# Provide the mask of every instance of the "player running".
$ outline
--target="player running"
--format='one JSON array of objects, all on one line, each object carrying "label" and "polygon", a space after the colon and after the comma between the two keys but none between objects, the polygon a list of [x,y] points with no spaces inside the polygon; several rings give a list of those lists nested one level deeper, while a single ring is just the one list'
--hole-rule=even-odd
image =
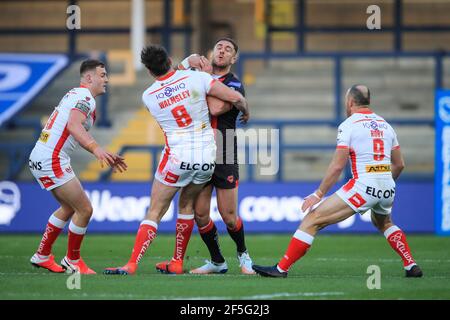
[{"label": "player running", "polygon": [[[216,166],[212,178],[203,189],[195,203],[195,219],[202,239],[208,248],[211,258],[202,266],[189,272],[195,274],[227,273],[228,269],[227,264],[220,250],[217,229],[213,221],[210,217],[210,206],[213,188],[216,189],[218,208],[220,214],[227,227],[228,232],[236,245],[238,261],[243,274],[255,274],[252,268],[252,261],[246,248],[243,224],[237,213],[237,209],[239,170],[237,155],[236,120],[240,110],[223,101],[215,99],[208,99],[208,105],[216,105],[228,111],[218,116],[212,116],[211,123],[216,132],[217,153]],[[212,65],[204,56],[192,55],[184,60],[178,68],[185,69],[194,68],[212,73],[214,78],[245,96],[243,84],[230,72],[232,65],[238,60],[238,47],[235,41],[229,38],[220,38],[216,42],[212,52]],[[184,252],[180,252],[177,242],[173,258],[169,261],[165,261],[157,264],[156,268],[162,271],[167,269],[171,273],[182,273]]]},{"label": "player running", "polygon": [[[80,255],[81,244],[93,211],[92,206],[70,164],[70,155],[78,145],[90,152],[100,161],[102,168],[105,163],[114,170],[125,171],[127,167],[122,157],[108,152],[101,148],[87,131],[91,128],[95,121],[96,115],[96,106],[95,97],[105,93],[108,79],[104,63],[91,59],[82,62],[80,69],[80,87],[71,89],[62,99],[59,104],[54,110],[41,133],[40,137],[30,155],[29,166],[33,175],[42,187],[51,192],[61,206],[50,217],[37,251],[31,258],[31,262],[34,266],[45,268],[52,272],[78,272],[82,274],[95,274],[95,272],[86,265]],[[61,260],[61,266],[54,261],[54,257],[51,253],[52,246],[70,218],[68,237],[68,247],[66,256]]]},{"label": "player running", "polygon": [[344,220],[356,213],[363,214],[370,209],[373,225],[383,233],[392,249],[401,257],[407,277],[422,277],[422,271],[413,258],[404,233],[399,227],[393,224],[391,217],[391,212],[395,194],[395,181],[399,176],[404,167],[404,162],[395,131],[384,119],[376,114],[369,108],[370,100],[370,91],[365,85],[354,85],[346,92],[346,109],[348,118],[339,126],[337,140],[337,148],[333,159],[322,182],[317,190],[306,198],[302,206],[302,211],[307,212],[315,205],[320,202],[322,198],[336,182],[345,166],[347,160],[350,156],[353,177],[335,193],[309,212],[305,217],[290,242],[286,252],[277,265],[273,266],[262,266],[254,265],[253,269],[260,275],[268,277],[287,277],[290,267],[305,254],[311,245],[317,232],[327,226]]},{"label": "player running", "polygon": [[164,131],[166,142],[159,165],[156,171],[151,193],[151,203],[145,219],[139,227],[131,256],[127,264],[122,267],[105,269],[104,274],[135,274],[139,262],[156,236],[159,222],[168,209],[171,201],[180,188],[176,236],[178,253],[182,261],[194,224],[194,201],[205,184],[210,180],[215,167],[216,149],[213,130],[211,126],[209,112],[213,114],[219,114],[225,110],[213,108],[209,110],[206,101],[206,95],[211,95],[234,104],[248,117],[247,101],[239,92],[230,89],[219,81],[215,81],[210,75],[204,72],[188,70],[175,70],[171,67],[172,62],[164,48],[156,45],[152,45],[143,49],[141,55],[141,61],[156,80],[143,94],[143,102]]}]

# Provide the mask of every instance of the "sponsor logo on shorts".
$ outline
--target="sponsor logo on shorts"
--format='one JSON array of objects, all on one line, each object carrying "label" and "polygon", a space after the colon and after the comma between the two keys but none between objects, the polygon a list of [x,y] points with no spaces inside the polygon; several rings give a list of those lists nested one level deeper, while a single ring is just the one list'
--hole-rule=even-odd
[{"label": "sponsor logo on shorts", "polygon": [[42,131],[40,135],[39,140],[40,141],[44,143],[47,143],[49,136],[50,138],[50,133],[45,131]]},{"label": "sponsor logo on shorts", "polygon": [[168,171],[165,176],[164,180],[169,183],[176,183],[178,181],[179,177],[180,176],[172,173],[173,172]]},{"label": "sponsor logo on shorts", "polygon": [[227,177],[227,181],[230,183],[233,183],[234,181],[234,177],[235,176],[231,175]]},{"label": "sponsor logo on shorts", "polygon": [[30,160],[29,161],[29,168],[32,170],[42,170],[42,164],[41,162],[37,162]]},{"label": "sponsor logo on shorts", "polygon": [[356,193],[353,196],[348,199],[350,203],[351,203],[357,208],[361,207],[362,206],[366,203],[366,199],[365,201],[360,194]]},{"label": "sponsor logo on shorts", "polygon": [[67,173],[71,174],[73,171],[71,167],[69,166],[70,167],[66,167],[65,170]]},{"label": "sponsor logo on shorts", "polygon": [[366,189],[366,194],[379,199],[385,198],[386,199],[393,197],[395,194],[395,188],[386,190],[382,190],[367,186]]},{"label": "sponsor logo on shorts", "polygon": [[199,171],[197,170],[208,171],[213,170],[215,166],[215,163],[202,163],[204,164],[198,163],[193,163],[181,162],[180,167],[181,170],[192,170]]},{"label": "sponsor logo on shorts", "polygon": [[39,179],[43,185],[45,189],[46,188],[53,186],[56,183],[50,178],[51,177],[46,176],[39,178]]},{"label": "sponsor logo on shorts", "polygon": [[390,172],[391,170],[391,166],[389,165],[366,165],[366,172],[369,173],[387,172]]}]

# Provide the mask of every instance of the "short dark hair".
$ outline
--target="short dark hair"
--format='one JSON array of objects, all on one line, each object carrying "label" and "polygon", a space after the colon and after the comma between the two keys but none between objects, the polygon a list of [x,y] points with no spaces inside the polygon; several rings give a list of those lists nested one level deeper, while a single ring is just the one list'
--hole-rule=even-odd
[{"label": "short dark hair", "polygon": [[370,105],[370,91],[368,87],[360,84],[354,84],[349,90],[349,94],[354,100],[356,105],[359,106]]},{"label": "short dark hair", "polygon": [[105,63],[99,60],[95,59],[87,59],[82,62],[80,68],[80,76],[81,76],[87,71],[94,70],[99,66],[103,68],[105,67]]},{"label": "short dark hair", "polygon": [[217,45],[218,42],[222,41],[226,41],[230,42],[233,46],[236,53],[236,55],[239,51],[239,48],[236,42],[236,41],[231,38],[227,37],[222,37],[218,39],[217,39],[214,45],[214,46]]},{"label": "short dark hair", "polygon": [[141,54],[141,61],[145,66],[153,75],[157,77],[166,74],[169,70],[171,66],[171,62],[168,54],[164,47],[157,45],[150,45],[142,49]]}]

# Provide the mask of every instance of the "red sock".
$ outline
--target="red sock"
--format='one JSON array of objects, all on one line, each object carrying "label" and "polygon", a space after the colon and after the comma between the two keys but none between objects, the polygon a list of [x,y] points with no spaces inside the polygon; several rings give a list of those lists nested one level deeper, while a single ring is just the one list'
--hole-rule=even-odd
[{"label": "red sock", "polygon": [[397,253],[403,261],[404,268],[405,267],[416,263],[412,256],[411,252],[406,239],[406,236],[401,229],[396,226],[392,226],[385,231],[384,234],[390,245]]},{"label": "red sock", "polygon": [[183,261],[192,232],[194,225],[194,215],[178,214],[176,225],[176,240],[174,253],[173,260],[178,261]]},{"label": "red sock", "polygon": [[133,250],[130,259],[128,263],[139,263],[139,262],[145,253],[147,249],[152,242],[155,238],[157,233],[157,225],[155,222],[148,220],[144,220],[141,224],[138,230],[135,241]]},{"label": "red sock", "polygon": [[54,243],[61,232],[64,228],[67,222],[57,218],[53,213],[50,217],[41,241],[38,248],[37,252],[39,255],[46,256],[50,255],[53,243]]},{"label": "red sock", "polygon": [[40,243],[37,252],[39,255],[46,256],[50,255],[51,253],[52,246],[55,241],[61,232],[63,228],[59,228],[48,222],[47,226]]},{"label": "red sock", "polygon": [[279,268],[286,272],[289,271],[290,267],[305,254],[310,247],[314,238],[314,237],[300,230],[297,230],[290,242],[285,254],[278,264]]},{"label": "red sock", "polygon": [[84,238],[87,228],[88,227],[79,227],[74,224],[72,220],[69,225],[68,239],[68,243],[67,258],[74,261],[80,259],[80,252],[81,244]]}]

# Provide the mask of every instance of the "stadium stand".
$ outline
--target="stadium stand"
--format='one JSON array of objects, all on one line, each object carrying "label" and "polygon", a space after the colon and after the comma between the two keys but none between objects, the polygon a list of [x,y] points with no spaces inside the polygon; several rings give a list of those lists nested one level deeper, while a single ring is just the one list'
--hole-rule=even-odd
[{"label": "stadium stand", "polygon": [[[397,128],[407,162],[406,174],[431,178],[434,168],[434,130],[431,124],[434,116],[433,103],[433,88],[450,85],[450,60],[444,52],[449,46],[450,29],[446,12],[450,11],[450,4],[444,1],[396,0],[379,2],[384,17],[382,30],[369,33],[365,27],[367,3],[359,1],[254,1],[234,1],[232,7],[220,1],[212,1],[209,10],[210,24],[202,23],[199,1],[175,1],[174,8],[169,0],[145,1],[148,40],[164,43],[178,60],[191,51],[192,43],[195,51],[205,49],[201,42],[221,34],[223,28],[241,44],[242,58],[235,71],[244,79],[252,109],[252,118],[255,126],[280,127],[283,145],[314,144],[320,148],[301,149],[288,148],[282,152],[283,166],[281,174],[270,179],[300,180],[314,180],[320,178],[331,155],[331,149],[319,147],[333,144],[335,137],[336,110],[348,86],[356,82],[367,84],[373,91],[373,107],[388,119],[408,119],[410,124],[403,124]],[[129,47],[130,16],[122,13],[130,11],[130,1],[114,1],[105,6],[101,1],[91,2],[86,0],[61,2],[43,1],[37,3],[21,1],[2,1],[0,9],[7,14],[0,22],[0,51],[11,52],[66,52],[71,59],[71,66],[35,100],[31,103],[18,120],[42,119],[67,89],[76,85],[79,52],[98,55],[100,51],[125,50]],[[144,72],[138,72],[133,85],[111,85],[106,120],[111,120],[111,127],[103,126],[95,128],[93,132],[102,144],[119,151],[128,146],[159,145],[163,143],[159,129],[154,127],[141,107],[140,95],[150,80]],[[126,180],[151,179],[153,152],[134,150],[126,155],[135,170],[120,178]],[[83,8],[83,28],[78,35],[61,28],[57,13],[75,2]],[[73,159],[74,169],[85,180],[99,179],[106,176],[96,169],[89,154],[78,153]],[[35,123],[34,127],[18,130],[10,127],[0,133],[0,141],[21,141],[26,145],[34,142]],[[2,147],[0,162],[2,178],[14,177],[29,181],[31,177],[25,165],[20,174],[11,174],[10,159],[24,159],[25,154],[7,155]],[[386,56],[342,57],[339,72],[341,83],[336,90],[336,64],[333,55],[345,52],[355,54],[370,51],[384,52]],[[265,16],[259,17],[254,5],[264,2],[267,6]],[[243,166],[242,178],[268,179],[248,172]],[[398,56],[407,51],[424,52],[423,56]],[[179,14],[181,2],[188,9],[189,19]],[[122,66],[110,63],[111,71],[121,70]],[[319,52],[325,53],[321,58],[307,56]],[[94,15],[100,7],[105,14],[98,17]],[[43,20],[36,18],[43,14],[49,17]],[[287,58],[279,58],[280,53],[287,53]],[[427,56],[425,51],[437,54]]]}]

